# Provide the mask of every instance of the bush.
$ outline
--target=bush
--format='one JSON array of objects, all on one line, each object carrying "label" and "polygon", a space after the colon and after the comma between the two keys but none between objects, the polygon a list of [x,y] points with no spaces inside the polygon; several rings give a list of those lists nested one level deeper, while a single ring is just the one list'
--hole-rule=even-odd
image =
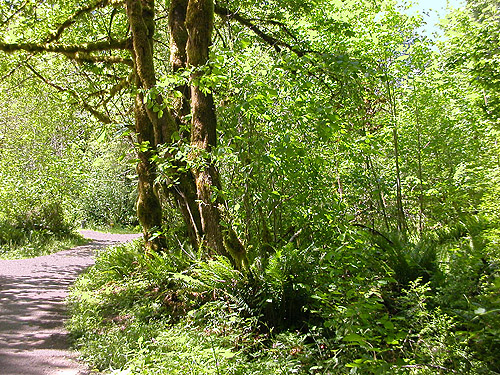
[{"label": "bush", "polygon": [[83,243],[81,236],[72,233],[70,224],[65,219],[64,212],[60,203],[54,202],[43,202],[27,201],[18,207],[20,210],[13,215],[13,211],[9,212],[11,218],[0,220],[0,257],[9,259],[33,257],[48,254]]},{"label": "bush", "polygon": [[6,220],[0,220],[0,245],[13,244],[18,244],[24,239],[25,233],[20,229],[15,226],[10,222]]},{"label": "bush", "polygon": [[69,233],[71,229],[70,224],[65,220],[64,211],[60,202],[42,202],[40,203],[32,202],[32,204],[27,204],[28,208],[23,212],[16,214],[14,220],[15,226],[26,232],[37,230],[44,230],[54,234],[61,235]]}]

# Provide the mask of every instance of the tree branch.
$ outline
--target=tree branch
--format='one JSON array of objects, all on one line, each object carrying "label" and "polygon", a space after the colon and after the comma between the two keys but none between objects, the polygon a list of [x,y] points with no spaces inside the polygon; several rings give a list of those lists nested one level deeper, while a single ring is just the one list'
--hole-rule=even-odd
[{"label": "tree branch", "polygon": [[67,57],[74,60],[81,62],[89,62],[94,63],[98,62],[111,63],[119,63],[128,65],[133,67],[133,61],[130,59],[117,56],[98,56],[83,52],[77,52],[75,53],[62,53]]},{"label": "tree branch", "polygon": [[33,68],[30,64],[26,64],[29,70],[33,72],[37,78],[41,79],[43,82],[61,92],[66,92],[70,94],[74,98],[75,98],[79,105],[94,116],[98,120],[106,124],[112,123],[112,121],[107,115],[102,113],[98,111],[80,98],[76,92],[70,89],[62,87],[50,81]]},{"label": "tree branch", "polygon": [[102,104],[105,105],[117,94],[122,90],[126,88],[128,86],[127,85],[131,84],[133,80],[135,75],[135,71],[132,71],[129,75],[128,77],[124,78],[114,86],[113,86],[109,92],[109,96],[104,100]]},{"label": "tree branch", "polygon": [[373,228],[372,228],[360,223],[351,223],[351,225],[362,228],[367,230],[374,235],[377,235],[381,237],[387,241],[390,245],[394,245],[394,242],[392,241],[386,236],[380,232]]},{"label": "tree branch", "polygon": [[99,7],[103,7],[108,4],[108,0],[99,0],[91,4],[83,7],[79,9],[74,13],[65,21],[52,33],[46,38],[45,42],[48,43],[56,41],[60,38],[63,32],[73,24],[74,24],[79,17],[84,14],[93,11]]},{"label": "tree branch", "polygon": [[248,19],[251,21],[259,21],[273,25],[280,27],[281,29],[293,39],[297,42],[297,38],[291,31],[285,23],[276,20],[268,19]]},{"label": "tree branch", "polygon": [[7,73],[0,78],[0,82],[2,82],[8,78],[17,71],[17,70],[34,56],[33,53],[26,58],[26,60],[20,62],[13,68]]},{"label": "tree branch", "polygon": [[[276,38],[262,30],[249,19],[244,17],[237,13],[233,12],[228,9],[216,4],[215,7],[215,11],[219,16],[226,17],[230,19],[233,19],[251,30],[265,42],[276,50],[276,52],[281,52],[283,47],[293,52],[298,56],[301,57],[308,53],[317,53],[317,51],[309,50],[302,50],[283,41]],[[270,23],[270,21],[268,20],[265,22]]]},{"label": "tree branch", "polygon": [[0,51],[9,52],[9,53],[18,51],[39,52],[50,52],[66,54],[87,53],[99,51],[114,50],[127,50],[131,48],[131,41],[128,39],[117,41],[113,40],[101,42],[91,42],[73,45],[69,44],[51,43],[6,43],[0,42]]}]

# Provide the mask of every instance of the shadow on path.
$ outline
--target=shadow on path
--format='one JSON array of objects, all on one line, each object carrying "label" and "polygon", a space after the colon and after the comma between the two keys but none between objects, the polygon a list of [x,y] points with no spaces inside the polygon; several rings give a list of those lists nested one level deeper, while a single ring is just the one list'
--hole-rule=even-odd
[{"label": "shadow on path", "polygon": [[66,316],[65,300],[68,288],[80,273],[93,264],[93,252],[97,249],[136,238],[138,235],[114,235],[82,230],[82,236],[94,240],[88,244],[54,254],[30,259],[12,260],[0,260],[0,375],[81,375],[90,373],[87,368],[74,360],[76,355],[68,350],[68,334],[63,327]]}]

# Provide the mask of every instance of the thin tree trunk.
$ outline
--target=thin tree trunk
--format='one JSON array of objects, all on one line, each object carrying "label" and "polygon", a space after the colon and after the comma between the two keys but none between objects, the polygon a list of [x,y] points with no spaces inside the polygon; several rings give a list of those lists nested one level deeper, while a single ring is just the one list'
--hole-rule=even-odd
[{"label": "thin tree trunk", "polygon": [[139,179],[138,188],[137,213],[139,221],[142,227],[147,249],[159,252],[165,245],[165,237],[154,233],[161,233],[162,223],[162,210],[160,200],[155,190],[156,168],[151,158],[156,151],[157,144],[161,137],[161,133],[157,116],[147,109],[142,89],[148,89],[154,86],[155,80],[152,51],[152,38],[154,30],[153,12],[154,8],[154,1],[146,1],[144,9],[140,0],[127,0],[126,5],[127,16],[129,20],[132,33],[134,68],[136,80],[137,92],[134,103],[135,123],[135,128],[139,145],[137,171]]},{"label": "thin tree trunk", "polygon": [[193,150],[190,156],[193,166],[192,171],[196,183],[198,204],[205,244],[210,252],[223,255],[234,261],[235,265],[239,267],[246,263],[246,254],[244,248],[229,224],[223,232],[221,216],[219,205],[223,206],[223,200],[217,193],[221,188],[218,172],[210,157],[210,153],[216,145],[216,127],[217,123],[213,98],[211,92],[204,92],[199,85],[199,80],[204,73],[200,70],[208,61],[213,26],[214,8],[213,0],[189,0],[186,15],[185,23],[188,34],[186,49],[188,66],[194,68],[191,78],[191,145]]},{"label": "thin tree trunk", "polygon": [[389,80],[386,74],[387,89],[388,91],[389,100],[391,107],[391,111],[393,126],[393,146],[395,159],[396,177],[396,195],[397,217],[397,225],[398,231],[401,237],[406,241],[407,233],[406,221],[404,212],[402,194],[401,181],[401,177],[399,161],[399,141],[397,121],[396,104],[396,100],[394,94],[391,89]]},{"label": "thin tree trunk", "polygon": [[402,198],[401,177],[399,161],[399,138],[396,124],[394,124],[393,133],[394,150],[395,160],[396,174],[397,212],[397,223],[398,229],[404,240],[406,237],[406,229],[405,216],[403,206]]},{"label": "thin tree trunk", "polygon": [[377,196],[382,213],[385,226],[387,231],[390,232],[390,228],[388,219],[386,209],[385,203],[382,194],[382,188],[374,167],[373,163],[369,155],[367,157],[367,162],[372,174],[373,179],[374,179],[377,191]]},{"label": "thin tree trunk", "polygon": [[422,150],[421,131],[419,110],[417,101],[415,103],[415,111],[417,130],[417,161],[418,165],[417,174],[419,181],[419,233],[421,237],[424,230],[424,190],[423,186],[422,159]]}]

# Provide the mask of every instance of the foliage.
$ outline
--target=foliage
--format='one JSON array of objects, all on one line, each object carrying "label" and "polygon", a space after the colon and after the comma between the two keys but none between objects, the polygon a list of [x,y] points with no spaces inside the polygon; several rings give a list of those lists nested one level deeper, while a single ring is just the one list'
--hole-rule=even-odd
[{"label": "foliage", "polygon": [[135,202],[137,197],[136,186],[136,175],[132,168],[127,145],[119,139],[100,139],[107,134],[105,129],[98,139],[90,143],[87,159],[87,167],[82,179],[82,184],[75,201],[79,218],[85,226],[117,227],[132,227],[138,224],[135,214]]},{"label": "foliage", "polygon": [[28,231],[22,230],[5,221],[0,221],[0,259],[11,259],[30,258],[49,254],[85,243],[81,236],[71,233],[55,234],[48,230],[30,230]]},{"label": "foliage", "polygon": [[[4,104],[1,109],[0,132],[0,219],[2,223],[1,243],[22,244],[38,249],[42,238],[51,241],[49,237],[53,235],[59,239],[84,221],[88,225],[135,225],[133,214],[134,191],[133,182],[134,177],[126,158],[120,163],[115,162],[125,151],[124,142],[100,139],[103,129],[92,130],[96,123],[71,106],[59,92],[49,89],[32,76],[13,69],[5,78],[0,87],[0,97]],[[44,107],[38,104],[43,101]],[[16,81],[22,83],[14,85]]]},{"label": "foliage", "polygon": [[[416,246],[408,259],[407,270],[395,263],[393,255],[363,231],[346,231],[326,249],[283,247],[264,266],[257,258],[248,277],[235,270],[225,258],[204,261],[178,254],[145,255],[139,244],[119,246],[101,251],[95,266],[77,282],[71,294],[72,318],[69,325],[85,358],[100,369],[111,368],[117,373],[152,374],[160,372],[209,374],[295,373],[345,374],[355,371],[368,374],[397,373],[434,373],[438,370],[474,374],[496,371],[498,320],[498,252],[495,247],[498,235],[476,220],[450,231],[440,231],[432,241],[438,255],[423,263],[434,263],[423,274],[427,282],[413,270],[419,266],[416,255],[425,245]],[[491,266],[484,268],[482,258]],[[463,301],[457,295],[468,296]]]},{"label": "foliage", "polygon": [[[498,49],[498,5],[492,0],[474,0],[444,21],[445,38],[437,43],[419,33],[424,17],[408,15],[393,1],[272,1],[219,3],[208,63],[172,67],[167,3],[157,3],[155,36],[149,35],[154,46],[154,84],[142,82],[132,68],[130,47],[114,47],[132,28],[121,2],[94,2],[67,25],[63,23],[81,6],[74,1],[30,2],[0,5],[2,49],[31,46],[44,35],[54,42],[42,48],[69,46],[90,37],[88,47],[107,42],[111,49],[62,56],[22,52],[0,59],[0,68],[7,81],[2,83],[0,127],[0,239],[4,247],[51,235],[63,234],[76,225],[135,225],[136,177],[133,165],[139,161],[141,202],[150,198],[156,211],[147,211],[142,222],[155,217],[162,225],[145,228],[150,242],[162,238],[158,253],[143,250],[151,245],[118,246],[101,252],[94,267],[77,282],[71,297],[73,315],[70,325],[78,346],[92,365],[120,373],[230,373],[419,374],[443,373],[484,374],[499,372],[499,268]],[[208,147],[194,144],[193,112],[179,107],[199,103],[187,91],[212,97],[218,123]],[[217,225],[246,253],[240,270],[207,243],[207,217],[200,217],[206,207],[214,208]],[[147,139],[149,126],[132,132],[132,96],[137,107],[149,113],[147,125],[173,120],[162,143]],[[59,26],[64,28],[59,40],[50,38]],[[75,104],[102,121],[100,125]],[[35,77],[52,87],[43,90]],[[192,191],[184,188],[196,175]]]},{"label": "foliage", "polygon": [[454,69],[465,71],[469,77],[470,83],[478,91],[477,103],[483,110],[486,117],[498,123],[498,116],[499,104],[498,89],[500,82],[500,72],[498,68],[499,54],[499,39],[498,20],[500,16],[500,9],[496,1],[482,0],[468,1],[466,7],[451,14],[446,20],[445,29],[450,40],[445,49],[448,64]]}]

